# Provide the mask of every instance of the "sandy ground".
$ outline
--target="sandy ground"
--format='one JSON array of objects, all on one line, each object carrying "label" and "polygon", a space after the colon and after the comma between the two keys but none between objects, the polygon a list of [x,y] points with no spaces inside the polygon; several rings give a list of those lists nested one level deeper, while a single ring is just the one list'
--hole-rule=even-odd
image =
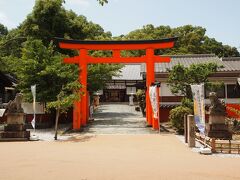
[{"label": "sandy ground", "polygon": [[221,157],[214,155],[208,156],[198,154],[181,142],[183,138],[172,134],[159,134],[146,127],[146,120],[142,117],[140,113],[135,111],[134,107],[130,107],[126,104],[104,104],[99,108],[94,117],[95,119],[80,135],[79,133],[65,134],[59,137],[60,141],[53,141],[54,129],[37,130],[36,133],[42,141],[34,142],[0,142],[0,180],[94,180],[191,180],[240,180],[240,175],[239,171],[240,165],[240,158],[233,158],[225,155]]},{"label": "sandy ground", "polygon": [[239,171],[240,163],[240,158],[226,158],[211,156],[201,155],[192,151],[186,146],[174,135],[169,135],[148,134],[142,135],[80,135],[71,140],[58,142],[48,142],[44,141],[32,142],[4,142],[0,143],[0,179],[3,180],[64,180],[128,180],[144,180],[148,179],[153,180],[231,180],[240,180],[240,175]]}]

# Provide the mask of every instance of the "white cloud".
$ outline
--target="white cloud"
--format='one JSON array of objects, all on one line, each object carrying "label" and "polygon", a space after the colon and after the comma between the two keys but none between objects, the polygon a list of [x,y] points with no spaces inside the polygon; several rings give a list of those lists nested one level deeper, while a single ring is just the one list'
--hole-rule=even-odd
[{"label": "white cloud", "polygon": [[10,29],[16,27],[16,24],[8,18],[6,14],[2,12],[0,12],[0,23],[1,23],[5,26],[9,28],[7,29]]}]

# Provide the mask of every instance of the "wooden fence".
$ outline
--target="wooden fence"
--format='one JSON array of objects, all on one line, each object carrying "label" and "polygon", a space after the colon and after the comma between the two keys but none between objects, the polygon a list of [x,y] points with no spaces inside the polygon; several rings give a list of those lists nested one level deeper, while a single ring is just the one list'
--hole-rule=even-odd
[{"label": "wooden fence", "polygon": [[213,138],[208,138],[208,136],[205,140],[199,133],[196,133],[196,140],[202,144],[208,147],[212,150],[213,153],[225,153],[236,154],[240,154],[240,142],[238,141],[239,142],[228,140],[217,140]]}]

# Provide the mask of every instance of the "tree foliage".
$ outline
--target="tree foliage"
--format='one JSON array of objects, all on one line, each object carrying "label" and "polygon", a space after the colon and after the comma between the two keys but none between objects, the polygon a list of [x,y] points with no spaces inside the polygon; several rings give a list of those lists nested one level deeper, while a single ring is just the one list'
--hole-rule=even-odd
[{"label": "tree foliage", "polygon": [[[14,64],[15,62],[15,67],[14,71],[19,81],[18,88],[24,93],[26,100],[31,99],[31,93],[29,89],[30,85],[36,84],[38,92],[37,100],[41,102],[47,102],[54,101],[64,85],[66,85],[71,82],[77,80],[78,71],[75,65],[63,65],[62,60],[64,56],[59,53],[55,51],[52,44],[46,47],[41,40],[32,39],[28,39],[23,45],[21,58],[18,60],[15,59]],[[72,72],[72,75],[69,75],[69,72]]]},{"label": "tree foliage", "polygon": [[207,54],[212,53],[218,55],[219,57],[228,56],[238,56],[240,55],[236,47],[232,47],[227,45],[223,45],[222,43],[217,41],[213,38],[208,37],[206,34],[206,29],[202,27],[198,26],[187,25],[174,28],[172,28],[169,26],[161,26],[155,27],[151,24],[143,26],[143,28],[135,30],[122,37],[124,39],[159,39],[168,37],[172,37],[176,36],[178,39],[174,48],[165,50],[157,50],[156,53],[161,54],[165,53],[166,54]]},{"label": "tree foliage", "polygon": [[188,108],[190,107],[181,106],[183,105],[179,106],[171,110],[170,113],[169,118],[172,125],[172,126],[176,128],[178,133],[181,134],[183,134],[184,130],[184,115],[187,114],[191,114],[193,113],[192,109]]},{"label": "tree foliage", "polygon": [[108,0],[96,0],[100,3],[99,4],[103,6],[104,4],[108,3]]},{"label": "tree foliage", "polygon": [[97,90],[104,89],[107,82],[109,82],[112,78],[114,76],[118,76],[119,73],[121,68],[124,66],[120,64],[116,65],[112,64],[104,65],[106,64],[99,64],[93,65],[95,64],[90,64],[88,67],[88,74],[89,72],[88,79],[88,89],[90,93],[96,92]]},{"label": "tree foliage", "polygon": [[190,85],[193,84],[197,84],[204,83],[208,82],[208,77],[212,74],[216,72],[218,68],[222,68],[215,63],[201,63],[199,64],[191,64],[190,67],[184,67],[184,65],[180,64],[177,65],[172,68],[172,70],[169,70],[169,75],[168,80],[167,82],[170,87],[171,92],[174,94],[179,95],[179,94],[185,96],[191,100],[192,96]]},{"label": "tree foliage", "polygon": [[[72,11],[66,10],[63,6],[64,0],[36,0],[33,10],[21,24],[19,27],[10,31],[6,34],[4,30],[4,35],[1,40],[0,44],[4,44],[4,48],[0,49],[0,56],[1,70],[12,73],[19,79],[18,89],[24,93],[27,100],[30,99],[30,85],[37,83],[38,93],[38,101],[42,101],[44,102],[57,100],[57,95],[61,92],[61,88],[71,82],[74,82],[78,77],[78,68],[74,65],[67,65],[62,63],[63,58],[70,55],[76,55],[78,52],[64,50],[60,49],[53,45],[52,41],[54,37],[70,38],[84,40],[84,39],[93,40],[111,39],[111,33],[105,32],[101,26],[87,20],[85,16],[78,15]],[[117,73],[122,66],[118,65],[100,64],[102,65],[89,65],[89,85],[88,89],[92,91],[98,90],[104,86],[106,82],[111,79],[112,75],[117,75]]]},{"label": "tree foliage", "polygon": [[58,128],[59,117],[61,113],[65,113],[72,106],[75,101],[79,101],[81,96],[80,95],[79,90],[81,87],[80,83],[77,81],[73,81],[75,82],[71,82],[64,86],[62,86],[62,88],[58,95],[57,96],[57,100],[50,102],[47,103],[47,109],[52,109],[53,107],[56,111],[55,126],[55,134],[54,139],[57,140]]},{"label": "tree foliage", "polygon": [[78,15],[71,10],[70,11],[66,10],[63,6],[63,0],[37,0],[33,10],[31,14],[29,14],[27,18],[20,26],[21,31],[23,36],[30,36],[39,39],[43,40],[44,44],[48,43],[55,37],[68,38],[84,40],[85,39],[94,39],[104,35],[108,36],[110,34],[108,33],[105,34],[103,29],[100,25],[87,21],[86,17],[82,16],[83,15]]},{"label": "tree foliage", "polygon": [[3,35],[4,36],[8,34],[8,30],[7,27],[6,27],[2,24],[0,22],[0,37],[1,39]]}]

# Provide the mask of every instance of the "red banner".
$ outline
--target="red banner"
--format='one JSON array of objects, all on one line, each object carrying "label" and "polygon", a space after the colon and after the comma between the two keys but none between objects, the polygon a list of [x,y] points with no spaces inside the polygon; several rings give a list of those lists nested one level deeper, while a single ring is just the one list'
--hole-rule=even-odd
[{"label": "red banner", "polygon": [[226,104],[227,113],[228,117],[232,118],[236,118],[236,119],[240,120],[240,104]]}]

